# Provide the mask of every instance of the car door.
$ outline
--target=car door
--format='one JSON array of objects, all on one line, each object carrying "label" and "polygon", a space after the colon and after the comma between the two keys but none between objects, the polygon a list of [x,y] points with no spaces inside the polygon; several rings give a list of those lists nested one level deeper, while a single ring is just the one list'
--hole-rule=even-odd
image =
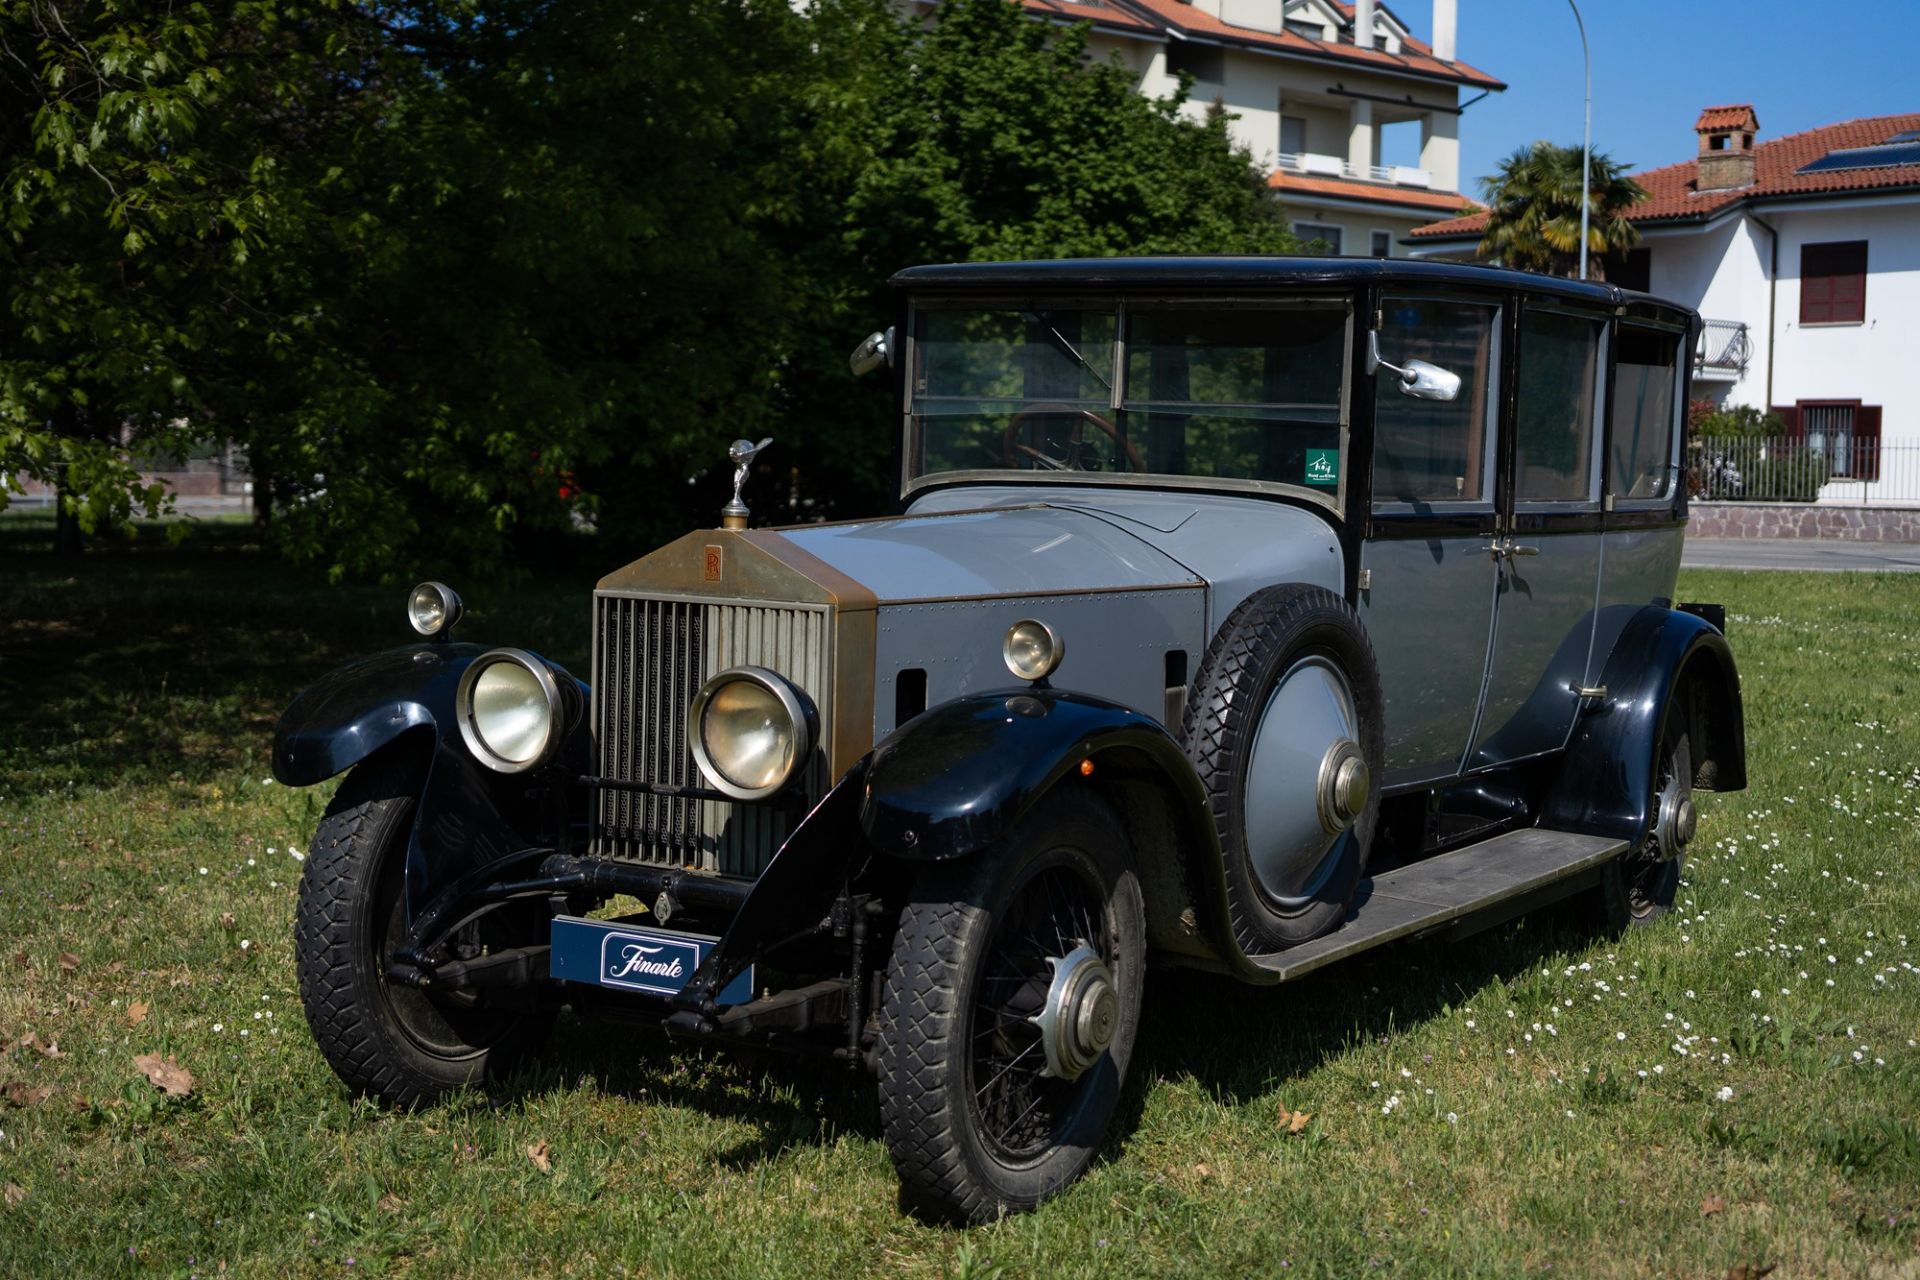
[{"label": "car door", "polygon": [[1497,568],[1492,642],[1480,720],[1466,764],[1467,771],[1539,755],[1564,747],[1579,711],[1594,638],[1596,601],[1602,557],[1599,406],[1606,365],[1607,318],[1600,314],[1530,300],[1521,307],[1514,330],[1513,408],[1502,444],[1501,468],[1504,479],[1498,498],[1499,537],[1488,557]]},{"label": "car door", "polygon": [[[1368,537],[1360,551],[1364,584],[1358,603],[1379,664],[1386,710],[1386,787],[1405,786],[1455,776],[1471,740],[1484,681],[1498,572],[1486,549],[1496,533],[1495,446],[1502,379],[1503,307],[1496,298],[1388,295],[1379,301],[1374,336],[1383,364],[1375,373]],[[1417,358],[1461,377],[1458,396],[1448,402],[1410,397],[1390,367]]]}]

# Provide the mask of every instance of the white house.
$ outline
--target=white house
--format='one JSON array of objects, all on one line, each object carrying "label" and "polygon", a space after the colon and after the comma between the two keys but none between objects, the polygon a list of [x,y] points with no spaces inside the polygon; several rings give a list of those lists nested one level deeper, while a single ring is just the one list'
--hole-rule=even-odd
[{"label": "white house", "polygon": [[[1183,71],[1195,78],[1186,110],[1199,118],[1217,101],[1233,116],[1232,132],[1270,172],[1297,234],[1348,255],[1404,256],[1404,238],[1413,228],[1473,204],[1459,194],[1459,121],[1473,97],[1504,89],[1502,82],[1456,58],[1457,0],[1433,0],[1431,44],[1419,38],[1393,10],[1374,0],[1024,0],[1027,10],[1042,21],[1091,23],[1090,52],[1101,60],[1116,55],[1137,77],[1141,93],[1164,97],[1175,91]],[[1385,165],[1389,148],[1416,162]]]},{"label": "white house", "polygon": [[[1707,108],[1695,123],[1696,155],[1687,161],[1634,175],[1651,196],[1626,214],[1640,232],[1641,247],[1605,266],[1609,280],[1695,306],[1707,323],[1696,361],[1695,393],[1723,404],[1777,409],[1792,433],[1823,449],[1835,475],[1850,479],[1822,496],[1868,500],[1920,500],[1920,386],[1913,369],[1920,352],[1920,113],[1854,120],[1762,141],[1754,108],[1743,105]],[[1484,225],[1484,214],[1423,226],[1408,237],[1418,256],[1470,257]]]}]

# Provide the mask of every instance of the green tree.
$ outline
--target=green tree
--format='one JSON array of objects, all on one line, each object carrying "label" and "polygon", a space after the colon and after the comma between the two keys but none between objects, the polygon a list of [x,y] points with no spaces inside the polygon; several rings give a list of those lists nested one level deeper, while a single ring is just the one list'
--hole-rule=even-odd
[{"label": "green tree", "polygon": [[363,69],[350,10],[328,0],[246,0],[155,6],[119,0],[0,0],[0,428],[0,505],[16,474],[61,484],[63,516],[88,529],[116,523],[134,509],[157,510],[162,494],[139,484],[127,451],[177,452],[210,429],[218,370],[248,356],[244,331],[258,312],[245,284],[253,254],[272,238],[300,234],[286,224],[284,154],[334,126],[324,112],[327,85],[344,72]]},{"label": "green tree", "polygon": [[[1488,209],[1486,226],[1476,254],[1509,267],[1565,276],[1577,275],[1580,247],[1582,148],[1557,146],[1543,140],[1512,152],[1494,174],[1480,181]],[[1626,209],[1647,197],[1647,192],[1626,174],[1627,167],[1600,153],[1593,153],[1588,171],[1589,276],[1604,277],[1603,255],[1624,250],[1638,243],[1638,231],[1623,215]]]},{"label": "green tree", "polygon": [[[1125,68],[1088,57],[1085,26],[1040,24],[1010,0],[947,0],[934,22],[900,21],[872,2],[828,0],[813,11],[827,63],[856,69],[849,110],[839,113],[829,131],[863,153],[851,161],[851,187],[824,191],[833,233],[812,241],[808,269],[819,291],[815,323],[800,330],[783,408],[787,424],[817,462],[841,479],[834,497],[849,507],[870,510],[891,499],[898,478],[888,468],[898,428],[888,417],[884,379],[848,386],[844,354],[863,333],[891,322],[894,310],[883,284],[895,270],[922,262],[1188,253],[1282,253],[1297,247],[1265,176],[1230,138],[1227,116],[1216,108],[1192,120],[1181,96],[1167,101],[1142,97]],[[818,217],[795,220],[811,238]]]},{"label": "green tree", "polygon": [[764,487],[755,509],[791,516],[870,508],[887,496],[894,435],[880,384],[850,382],[845,351],[892,315],[885,277],[917,260],[1283,249],[1290,245],[1272,196],[1215,111],[1202,121],[1135,93],[1125,72],[1087,61],[1083,30],[1034,23],[1010,0],[954,0],[931,26],[878,0],[821,0],[806,10],[754,0],[402,0],[207,0],[160,7],[129,0],[0,0],[0,233],[0,473],[64,478],[74,509],[96,526],[158,501],[137,487],[127,451],[178,451],[195,439],[241,438],[277,504],[275,546],[338,573],[402,576],[446,565],[505,562],[517,545],[592,514],[613,555],[711,517],[719,461],[730,438],[773,433],[785,450],[784,485]]}]

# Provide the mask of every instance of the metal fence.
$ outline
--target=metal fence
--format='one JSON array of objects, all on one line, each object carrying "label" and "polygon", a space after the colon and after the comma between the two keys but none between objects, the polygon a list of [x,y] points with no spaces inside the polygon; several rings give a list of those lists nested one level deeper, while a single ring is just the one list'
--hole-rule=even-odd
[{"label": "metal fence", "polygon": [[1815,432],[1799,437],[1698,437],[1691,442],[1689,466],[1694,496],[1710,501],[1821,502],[1881,506],[1920,506],[1920,442],[1883,443],[1877,439]]},{"label": "metal fence", "polygon": [[[163,484],[179,510],[245,510],[251,506],[252,478],[245,449],[233,442],[215,442],[195,446],[184,456],[132,456],[143,482]],[[55,499],[54,486],[17,477],[13,502],[25,506],[50,505]]]}]

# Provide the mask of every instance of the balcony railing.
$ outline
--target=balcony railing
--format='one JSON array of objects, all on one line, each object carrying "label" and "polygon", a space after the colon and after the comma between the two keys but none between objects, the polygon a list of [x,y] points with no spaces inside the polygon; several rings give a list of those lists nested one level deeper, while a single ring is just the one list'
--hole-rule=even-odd
[{"label": "balcony railing", "polygon": [[1276,166],[1283,171],[1308,175],[1342,177],[1355,180],[1431,189],[1433,183],[1431,171],[1408,166],[1357,166],[1337,156],[1315,153],[1282,153],[1277,156]]},{"label": "balcony railing", "polygon": [[1748,327],[1744,322],[1712,319],[1705,319],[1697,348],[1693,365],[1696,375],[1712,379],[1737,379],[1745,373],[1752,353]]},{"label": "balcony railing", "polygon": [[1716,501],[1803,502],[1898,506],[1920,506],[1920,442],[1888,442],[1850,431],[1779,437],[1709,437],[1690,440],[1688,466],[1693,497]]}]

